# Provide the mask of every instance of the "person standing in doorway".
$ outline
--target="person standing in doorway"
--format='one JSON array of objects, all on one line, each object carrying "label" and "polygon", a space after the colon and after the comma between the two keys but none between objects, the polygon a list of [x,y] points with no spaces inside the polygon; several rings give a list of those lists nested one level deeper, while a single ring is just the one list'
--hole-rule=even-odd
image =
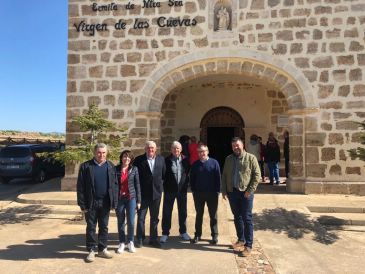
[{"label": "person standing in doorway", "polygon": [[254,155],[258,161],[260,158],[260,145],[258,141],[258,136],[256,134],[252,134],[250,137],[250,140],[248,144],[247,145],[247,152]]},{"label": "person standing in doorway", "polygon": [[267,163],[270,175],[269,176],[270,180],[270,184],[273,185],[274,183],[274,178],[277,185],[279,185],[280,184],[279,173],[280,151],[280,147],[272,132],[270,132],[268,138],[268,140],[266,146],[265,156],[265,160]]},{"label": "person standing in doorway", "polygon": [[187,212],[187,195],[188,181],[189,163],[187,158],[181,154],[182,146],[178,141],[174,141],[171,146],[171,154],[165,159],[166,169],[166,173],[164,183],[163,215],[162,218],[162,235],[160,238],[160,243],[165,243],[168,239],[170,233],[172,214],[175,200],[177,200],[179,227],[179,232],[182,239],[186,241],[190,240],[190,236],[188,235],[186,226]]},{"label": "person standing in doorway", "polygon": [[223,199],[228,198],[232,212],[234,216],[234,221],[237,237],[237,242],[233,244],[233,248],[243,248],[238,255],[246,257],[250,255],[253,243],[253,230],[252,211],[253,207],[254,193],[260,180],[260,170],[257,159],[254,155],[245,151],[243,142],[239,137],[234,137],[231,142],[233,153],[226,157],[224,165],[222,177],[222,193]]},{"label": "person standing in doorway", "polygon": [[145,236],[145,220],[148,208],[150,212],[150,238],[149,245],[160,249],[161,245],[158,239],[158,221],[159,211],[166,169],[165,164],[165,160],[161,155],[157,155],[157,147],[155,141],[147,141],[145,147],[145,154],[136,157],[134,164],[138,169],[141,188],[141,206],[138,212],[138,216],[136,242],[136,247],[142,247]]},{"label": "person standing in doorway", "polygon": [[[119,197],[118,206],[116,212],[118,226],[119,244],[117,251],[120,254],[124,252],[126,243],[129,252],[133,253],[137,252],[134,246],[134,238],[135,216],[136,209],[139,209],[141,204],[141,196],[138,169],[133,164],[134,156],[130,150],[124,150],[120,155],[120,164],[115,167],[119,185]],[[128,237],[126,242],[125,223],[125,219],[127,215]]]},{"label": "person standing in doorway", "polygon": [[262,137],[258,136],[258,141],[260,145],[260,157],[258,163],[259,161],[260,170],[261,172],[262,182],[265,182],[265,169],[264,165],[265,155],[265,146],[262,142]]},{"label": "person standing in doorway", "polygon": [[190,143],[188,147],[190,158],[189,156],[189,161],[191,167],[195,161],[199,159],[198,150],[198,144],[195,136],[192,136],[190,139]]},{"label": "person standing in doorway", "polygon": [[[109,259],[113,257],[107,249],[108,233],[108,226],[110,210],[117,208],[118,202],[118,183],[114,166],[111,162],[107,160],[107,145],[100,143],[94,146],[94,158],[81,164],[78,175],[77,184],[77,203],[84,214],[87,226],[86,229],[86,247],[89,253],[86,258],[86,262],[93,262],[95,259],[95,254],[98,249],[98,256]],[[98,237],[96,237],[96,227],[98,224],[99,230]]]},{"label": "person standing in doorway", "polygon": [[190,158],[189,151],[189,145],[190,137],[187,135],[182,135],[181,137],[180,135],[179,142],[181,143],[182,147],[182,153],[185,157],[189,159]]},{"label": "person standing in doorway", "polygon": [[214,245],[218,244],[218,227],[217,218],[218,200],[221,182],[221,178],[220,167],[218,161],[212,158],[208,157],[209,151],[207,145],[200,145],[198,149],[199,156],[199,160],[195,162],[191,168],[190,175],[190,183],[196,211],[195,230],[195,235],[191,242],[192,243],[198,243],[202,235],[202,227],[204,210],[205,204],[207,204],[210,220],[211,235],[212,239],[210,243]]},{"label": "person standing in doorway", "polygon": [[284,150],[285,168],[285,174],[287,180],[289,177],[289,171],[290,173],[289,166],[289,132],[286,130],[284,133]]}]

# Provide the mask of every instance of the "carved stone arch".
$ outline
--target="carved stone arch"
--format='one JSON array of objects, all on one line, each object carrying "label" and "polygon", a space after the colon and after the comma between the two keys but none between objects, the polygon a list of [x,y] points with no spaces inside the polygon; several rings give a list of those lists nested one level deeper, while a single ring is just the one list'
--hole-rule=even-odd
[{"label": "carved stone arch", "polygon": [[143,88],[139,102],[138,112],[160,112],[162,104],[167,94],[180,85],[187,82],[204,76],[221,74],[244,75],[261,78],[271,83],[282,91],[288,102],[289,111],[311,111],[319,109],[317,100],[313,93],[313,88],[303,73],[289,62],[265,53],[242,49],[236,50],[231,49],[226,51],[208,50],[200,51],[180,56],[174,59],[157,69],[151,76],[149,80]]},{"label": "carved stone arch", "polygon": [[244,128],[245,126],[244,121],[239,113],[235,110],[229,107],[223,106],[219,106],[221,107],[216,107],[208,111],[203,117],[201,121],[200,126],[201,131],[200,138],[203,142],[207,142],[207,127],[234,127],[234,136],[241,137],[244,141]]}]

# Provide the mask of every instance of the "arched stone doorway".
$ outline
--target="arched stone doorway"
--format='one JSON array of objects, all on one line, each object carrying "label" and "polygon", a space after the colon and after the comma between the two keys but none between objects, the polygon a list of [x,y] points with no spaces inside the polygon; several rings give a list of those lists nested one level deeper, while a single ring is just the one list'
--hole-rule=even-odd
[{"label": "arched stone doorway", "polygon": [[235,110],[229,107],[222,106],[216,107],[208,111],[203,117],[200,124],[200,140],[208,145],[210,152],[210,156],[218,160],[222,168],[223,166],[225,157],[231,153],[230,141],[234,136],[241,137],[244,141],[244,122],[240,114]]},{"label": "arched stone doorway", "polygon": [[[167,149],[168,142],[180,135],[176,133],[176,118],[189,116],[189,112],[185,112],[182,116],[177,114],[175,107],[182,104],[176,103],[175,96],[179,97],[179,91],[180,87],[206,77],[216,77],[220,75],[226,75],[230,77],[246,77],[254,81],[265,82],[269,89],[266,93],[271,102],[271,120],[269,128],[273,127],[277,134],[281,133],[283,129],[278,122],[278,114],[285,114],[288,118],[287,128],[291,134],[290,152],[291,179],[287,189],[292,192],[304,192],[304,184],[307,179],[307,155],[306,144],[308,143],[305,132],[306,128],[306,120],[313,118],[318,110],[318,102],[315,98],[313,89],[303,73],[290,63],[272,56],[254,51],[244,50],[234,50],[227,52],[206,50],[178,57],[162,67],[151,76],[149,81],[144,86],[141,97],[138,102],[139,108],[136,117],[138,121],[143,119],[147,119],[146,138],[155,140],[161,144],[161,150]],[[252,134],[248,131],[256,128],[256,126],[246,126],[247,135]],[[207,105],[199,104],[200,111]],[[201,98],[196,98],[195,102],[202,102]],[[228,106],[238,104],[237,100]],[[187,127],[181,127],[184,131],[190,129]],[[248,105],[254,109],[254,104]],[[247,102],[247,100],[242,100],[238,102]],[[185,91],[191,88],[185,87]],[[222,104],[218,104],[210,108],[221,105]],[[152,126],[153,125],[160,125],[160,127]],[[221,98],[228,98],[227,95]],[[244,107],[240,112],[244,111]]]}]

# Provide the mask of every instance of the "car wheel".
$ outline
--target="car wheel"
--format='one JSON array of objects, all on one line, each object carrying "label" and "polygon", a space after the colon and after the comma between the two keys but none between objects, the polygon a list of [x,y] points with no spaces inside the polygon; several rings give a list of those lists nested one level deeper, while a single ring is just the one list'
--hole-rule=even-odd
[{"label": "car wheel", "polygon": [[36,174],[35,180],[37,183],[41,183],[45,182],[46,178],[46,172],[44,170],[40,170],[37,175]]}]

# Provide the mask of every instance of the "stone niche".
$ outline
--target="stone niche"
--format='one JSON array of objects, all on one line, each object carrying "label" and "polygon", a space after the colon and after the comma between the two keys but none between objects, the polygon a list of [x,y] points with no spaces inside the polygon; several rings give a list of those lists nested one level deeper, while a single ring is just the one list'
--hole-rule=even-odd
[{"label": "stone niche", "polygon": [[221,39],[222,34],[227,35],[227,33],[232,33],[233,30],[237,28],[237,10],[238,4],[237,0],[213,0],[209,2],[209,14],[208,25],[209,29],[214,33],[213,37],[217,36]]}]

